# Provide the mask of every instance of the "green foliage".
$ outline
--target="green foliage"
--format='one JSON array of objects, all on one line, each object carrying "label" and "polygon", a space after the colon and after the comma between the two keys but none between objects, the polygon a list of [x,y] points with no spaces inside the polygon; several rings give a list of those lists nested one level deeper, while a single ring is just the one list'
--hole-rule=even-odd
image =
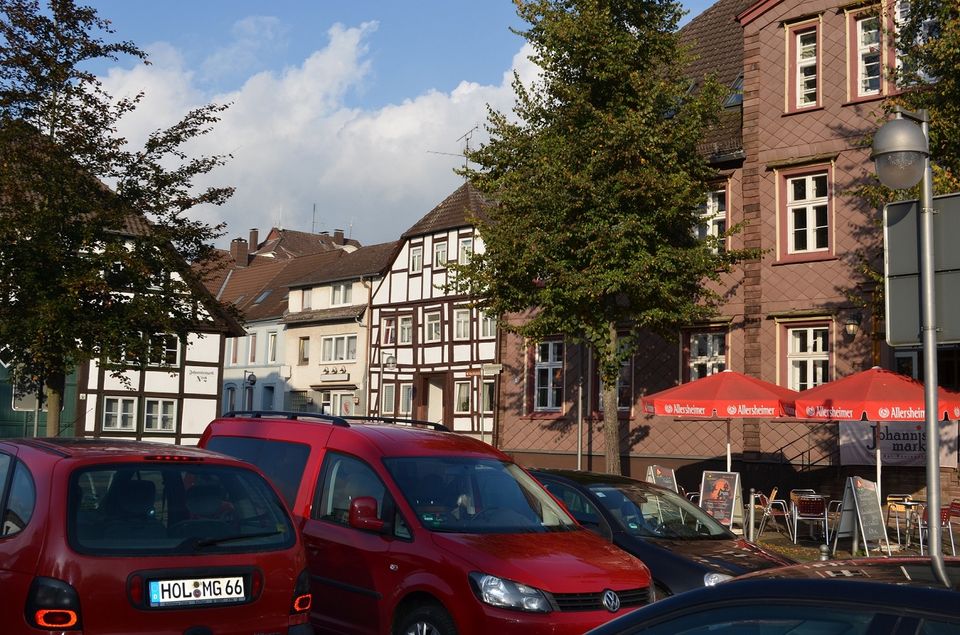
[{"label": "green foliage", "polygon": [[678,326],[711,316],[720,299],[704,284],[752,252],[714,250],[718,243],[697,241],[694,232],[713,171],[696,148],[705,128],[714,122],[728,89],[709,78],[696,78],[694,89],[685,73],[690,58],[675,29],[683,13],[679,3],[661,0],[517,0],[518,13],[531,27],[521,33],[533,47],[532,60],[543,70],[537,82],[527,87],[515,76],[513,84],[517,99],[513,117],[491,110],[487,121],[491,141],[467,156],[478,168],[461,172],[496,203],[486,219],[477,219],[486,252],[458,272],[457,287],[475,294],[488,312],[501,316],[524,313],[524,321],[503,325],[535,340],[556,334],[591,343],[598,357],[600,376],[607,390],[615,387],[621,361],[635,353],[636,334],[643,329],[673,336]]},{"label": "green foliage", "polygon": [[36,392],[44,381],[55,389],[69,371],[93,358],[146,360],[150,333],[166,332],[185,335],[200,318],[182,258],[197,262],[210,258],[213,241],[222,230],[187,218],[184,213],[201,203],[222,204],[233,191],[229,188],[195,189],[192,180],[223,163],[224,157],[187,158],[182,148],[187,141],[208,131],[224,107],[211,105],[190,112],[176,126],[153,133],[142,149],[133,149],[116,131],[118,120],[134,109],[141,98],[113,99],[87,67],[90,61],[126,55],[145,60],[145,54],[131,42],[106,42],[101,38],[114,32],[92,8],[76,6],[72,0],[51,0],[42,8],[36,0],[0,0],[0,340],[8,349],[21,391]]}]

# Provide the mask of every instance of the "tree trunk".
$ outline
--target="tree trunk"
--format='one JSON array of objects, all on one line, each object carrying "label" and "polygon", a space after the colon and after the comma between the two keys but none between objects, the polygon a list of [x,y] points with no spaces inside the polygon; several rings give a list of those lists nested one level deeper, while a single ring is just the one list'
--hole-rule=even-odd
[{"label": "tree trunk", "polygon": [[59,436],[60,428],[60,418],[62,406],[65,381],[62,375],[47,378],[46,385],[46,402],[47,410],[45,435],[48,437],[55,437]]},{"label": "tree trunk", "polygon": [[[622,474],[621,459],[620,426],[618,412],[617,378],[615,377],[612,385],[602,380],[604,427],[605,467],[606,473],[618,475]],[[608,359],[616,354],[618,347],[616,324],[611,322],[609,326],[610,332],[609,344],[610,348],[603,357]]]}]

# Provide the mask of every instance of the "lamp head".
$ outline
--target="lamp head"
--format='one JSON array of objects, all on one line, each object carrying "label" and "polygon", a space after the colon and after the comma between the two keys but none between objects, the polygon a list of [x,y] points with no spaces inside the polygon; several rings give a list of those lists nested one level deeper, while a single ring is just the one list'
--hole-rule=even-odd
[{"label": "lamp head", "polygon": [[871,157],[875,162],[878,177],[883,184],[892,189],[907,189],[917,184],[922,177],[925,167],[924,159],[929,153],[927,139],[921,127],[906,119],[899,118],[887,122],[876,132],[873,143]]}]

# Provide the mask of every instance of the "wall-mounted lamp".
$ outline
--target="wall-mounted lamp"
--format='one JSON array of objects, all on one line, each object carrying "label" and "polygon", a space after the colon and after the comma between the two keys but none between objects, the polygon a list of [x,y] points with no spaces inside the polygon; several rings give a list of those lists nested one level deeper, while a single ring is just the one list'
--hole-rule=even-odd
[{"label": "wall-mounted lamp", "polygon": [[244,370],[243,373],[243,383],[251,386],[255,385],[257,381],[257,377],[253,372]]},{"label": "wall-mounted lamp", "polygon": [[396,358],[392,355],[387,355],[384,361],[384,367],[387,369],[392,370],[396,369]]},{"label": "wall-mounted lamp", "polygon": [[856,313],[847,318],[844,323],[844,332],[849,336],[853,337],[859,332],[862,319],[862,314]]}]

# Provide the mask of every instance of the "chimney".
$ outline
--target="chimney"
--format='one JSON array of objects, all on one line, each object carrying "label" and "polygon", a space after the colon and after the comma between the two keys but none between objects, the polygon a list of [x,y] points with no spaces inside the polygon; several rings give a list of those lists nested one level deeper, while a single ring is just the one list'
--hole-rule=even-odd
[{"label": "chimney", "polygon": [[334,243],[338,245],[344,245],[344,229],[334,229]]},{"label": "chimney", "polygon": [[231,241],[230,251],[236,267],[246,267],[248,263],[248,245],[246,240],[242,238],[236,238]]},{"label": "chimney", "polygon": [[249,248],[252,252],[256,252],[259,246],[258,233],[258,229],[253,227],[250,231],[248,244]]}]

